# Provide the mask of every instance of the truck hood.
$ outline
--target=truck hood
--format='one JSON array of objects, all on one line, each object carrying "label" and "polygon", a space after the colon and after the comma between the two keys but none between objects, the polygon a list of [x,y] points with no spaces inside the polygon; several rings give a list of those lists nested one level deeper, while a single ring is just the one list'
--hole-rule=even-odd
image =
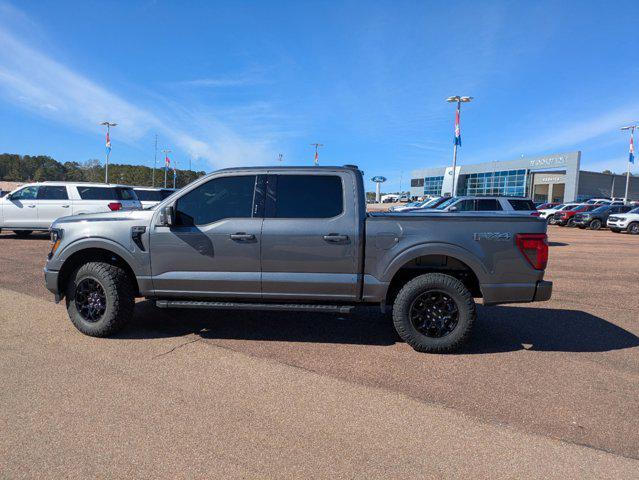
[{"label": "truck hood", "polygon": [[57,225],[84,222],[106,222],[138,220],[149,223],[156,210],[126,210],[128,211],[105,212],[89,214],[82,214],[64,217],[58,219],[52,224],[52,228],[56,227]]}]

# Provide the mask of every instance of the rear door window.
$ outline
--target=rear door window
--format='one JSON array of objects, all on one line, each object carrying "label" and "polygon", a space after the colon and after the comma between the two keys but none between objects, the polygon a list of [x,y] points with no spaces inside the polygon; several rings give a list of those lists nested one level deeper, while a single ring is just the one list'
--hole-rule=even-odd
[{"label": "rear door window", "polygon": [[536,209],[532,200],[520,199],[509,199],[508,201],[514,210],[519,211],[525,211],[536,210]]},{"label": "rear door window", "polygon": [[497,199],[476,199],[476,211],[501,211],[502,207]]},{"label": "rear door window", "polygon": [[[343,211],[343,189],[341,177],[334,175],[274,175],[269,177],[266,216],[270,218],[331,218],[340,215]],[[271,194],[275,193],[274,200]]]},{"label": "rear door window", "polygon": [[40,200],[67,200],[68,198],[67,190],[65,186],[40,186],[38,192],[37,198]]}]

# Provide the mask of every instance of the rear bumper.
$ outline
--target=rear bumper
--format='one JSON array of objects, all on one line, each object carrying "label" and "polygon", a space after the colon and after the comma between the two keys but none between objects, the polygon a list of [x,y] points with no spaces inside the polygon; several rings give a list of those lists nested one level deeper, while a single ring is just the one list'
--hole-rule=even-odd
[{"label": "rear bumper", "polygon": [[59,302],[61,297],[60,296],[58,280],[59,275],[59,271],[48,270],[45,266],[44,271],[45,286],[48,290],[55,295],[55,301]]},{"label": "rear bumper", "polygon": [[481,286],[484,305],[491,305],[511,303],[525,303],[550,300],[552,293],[552,282],[541,280],[534,283],[514,284],[486,284]]}]

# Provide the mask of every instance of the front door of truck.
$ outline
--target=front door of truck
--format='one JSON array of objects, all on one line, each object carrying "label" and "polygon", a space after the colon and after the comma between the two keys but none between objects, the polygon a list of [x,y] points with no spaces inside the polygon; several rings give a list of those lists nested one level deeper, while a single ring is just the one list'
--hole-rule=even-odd
[{"label": "front door of truck", "polygon": [[318,171],[311,174],[272,174],[268,176],[264,224],[262,230],[262,292],[264,299],[287,299],[306,300],[351,301],[357,298],[359,228],[354,197],[355,188],[349,175]]},{"label": "front door of truck", "polygon": [[150,237],[151,264],[153,285],[158,296],[190,298],[260,298],[260,256],[262,219],[260,182],[265,182],[264,176],[238,174],[215,177],[187,192],[175,201],[175,224],[171,226],[152,226]]}]

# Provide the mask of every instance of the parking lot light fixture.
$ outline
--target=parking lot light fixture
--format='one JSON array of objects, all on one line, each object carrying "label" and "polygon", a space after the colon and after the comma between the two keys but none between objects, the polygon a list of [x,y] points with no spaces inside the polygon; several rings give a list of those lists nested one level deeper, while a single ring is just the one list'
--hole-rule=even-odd
[{"label": "parking lot light fixture", "polygon": [[446,101],[450,103],[457,103],[455,122],[454,151],[453,150],[452,181],[452,190],[451,194],[453,197],[457,195],[456,188],[456,176],[457,147],[461,145],[460,122],[461,103],[467,103],[472,101],[474,97],[466,96],[452,96],[447,98]]}]

